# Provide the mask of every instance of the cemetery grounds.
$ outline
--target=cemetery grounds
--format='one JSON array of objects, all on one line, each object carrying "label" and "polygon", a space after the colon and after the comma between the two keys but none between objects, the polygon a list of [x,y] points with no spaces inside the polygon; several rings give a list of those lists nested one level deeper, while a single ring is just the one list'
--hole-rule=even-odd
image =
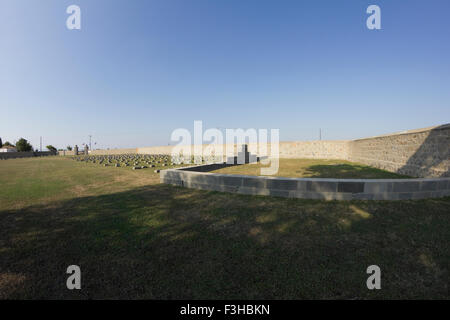
[{"label": "cemetery grounds", "polygon": [[[450,233],[450,198],[400,201],[325,201],[253,196],[196,190],[160,184],[158,167],[140,170],[75,160],[65,157],[47,157],[0,161],[0,299],[7,299],[315,299],[449,299]],[[308,167],[296,168],[291,161],[280,159],[281,168],[286,174],[312,176],[341,172],[343,177],[371,174],[376,178],[383,173],[367,168],[353,168],[351,163],[337,163],[335,168],[319,167],[325,163],[308,163]],[[379,265],[382,271],[382,290],[368,290],[366,285],[368,265]],[[81,267],[82,290],[66,289],[67,267],[74,264]],[[246,170],[240,174],[253,174]]]}]

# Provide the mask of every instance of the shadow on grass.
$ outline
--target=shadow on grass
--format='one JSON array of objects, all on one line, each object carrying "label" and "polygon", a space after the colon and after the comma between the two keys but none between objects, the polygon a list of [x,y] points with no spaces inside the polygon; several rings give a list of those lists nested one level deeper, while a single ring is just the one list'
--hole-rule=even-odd
[{"label": "shadow on grass", "polygon": [[[305,200],[249,196],[193,190],[163,185],[153,185],[121,193],[75,199],[46,206],[34,206],[19,210],[0,212],[0,298],[52,298],[75,299],[103,298],[198,299],[291,299],[314,298],[448,298],[448,269],[450,258],[448,243],[450,236],[448,208],[450,199],[394,202],[346,202]],[[369,291],[366,287],[366,268],[374,263],[382,268],[382,290]],[[66,290],[66,268],[71,264],[80,265],[82,273],[82,290]]]},{"label": "shadow on grass", "polygon": [[[374,168],[363,165],[353,164],[335,164],[333,165],[327,164],[325,165],[315,165],[309,166],[305,169],[304,173],[311,177],[318,178],[326,178],[349,179],[383,179],[406,178],[410,178],[410,177],[403,175],[390,172],[379,169]],[[301,173],[298,170],[297,173]]]}]

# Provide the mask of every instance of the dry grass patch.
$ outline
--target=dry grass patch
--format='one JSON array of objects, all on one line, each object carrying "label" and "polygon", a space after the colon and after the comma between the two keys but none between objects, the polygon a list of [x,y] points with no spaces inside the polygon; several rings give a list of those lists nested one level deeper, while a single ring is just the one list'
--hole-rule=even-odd
[{"label": "dry grass patch", "polygon": [[[357,178],[366,179],[380,179],[403,178],[409,178],[409,177],[364,165],[343,160],[321,159],[287,159],[281,158],[279,161],[279,170],[274,176],[282,177],[305,178],[332,178],[353,179]],[[270,166],[257,163],[228,167],[213,171],[214,173],[231,174],[252,175],[256,176],[260,175],[261,168]]]}]

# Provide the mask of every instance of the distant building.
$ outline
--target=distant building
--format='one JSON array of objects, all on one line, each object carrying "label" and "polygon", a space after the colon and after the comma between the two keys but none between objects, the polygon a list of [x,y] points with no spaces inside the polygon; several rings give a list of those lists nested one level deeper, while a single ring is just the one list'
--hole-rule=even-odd
[{"label": "distant building", "polygon": [[17,152],[17,149],[15,147],[9,146],[4,146],[0,148],[0,152]]}]

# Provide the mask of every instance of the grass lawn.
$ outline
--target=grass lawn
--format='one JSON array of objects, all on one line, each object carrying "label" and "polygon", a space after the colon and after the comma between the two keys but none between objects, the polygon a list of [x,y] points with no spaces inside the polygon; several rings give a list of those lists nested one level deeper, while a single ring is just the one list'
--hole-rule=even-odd
[{"label": "grass lawn", "polygon": [[[76,299],[99,298],[202,299],[342,299],[449,298],[450,234],[450,198],[409,201],[323,201],[240,195],[188,189],[159,184],[159,175],[148,169],[134,171],[129,168],[104,167],[56,157],[0,161],[0,298],[69,298]],[[73,264],[81,266],[82,289],[70,291],[66,287],[66,268]],[[381,290],[368,290],[366,268],[373,263],[381,267]]]},{"label": "grass lawn", "polygon": [[[281,158],[279,161],[279,168],[278,173],[273,176],[300,178],[330,178],[353,179],[383,179],[406,178],[410,177],[375,168],[365,165],[344,160],[312,159],[287,159]],[[214,173],[231,174],[250,175],[259,176],[261,167],[270,167],[267,165],[262,165],[260,163],[249,164],[229,167],[213,171]]]}]

